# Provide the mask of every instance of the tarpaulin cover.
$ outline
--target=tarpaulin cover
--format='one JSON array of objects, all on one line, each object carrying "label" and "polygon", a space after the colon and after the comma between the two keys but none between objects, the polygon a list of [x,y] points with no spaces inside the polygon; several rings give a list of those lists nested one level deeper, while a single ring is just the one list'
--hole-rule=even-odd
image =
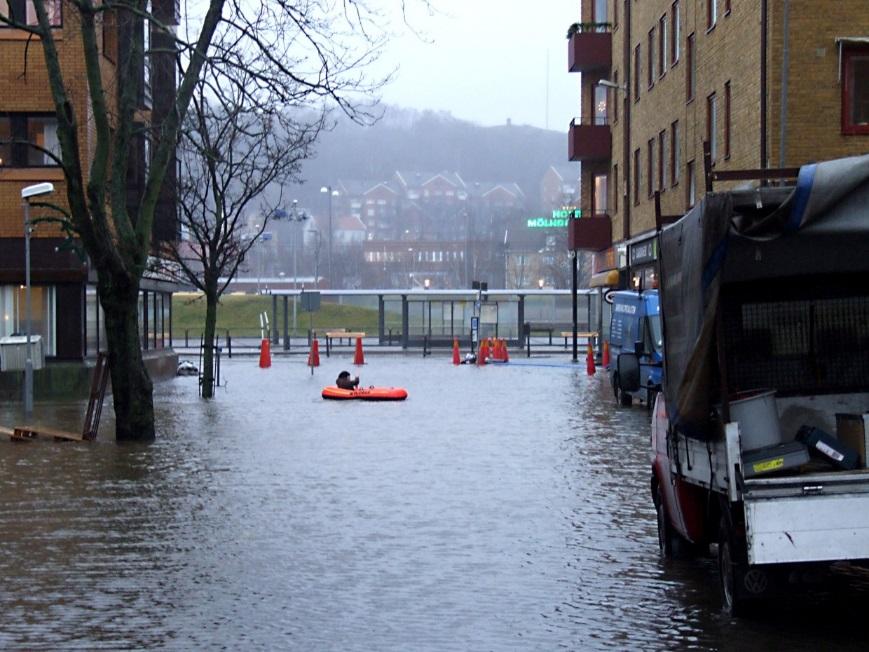
[{"label": "tarpaulin cover", "polygon": [[671,423],[689,436],[708,438],[710,410],[720,397],[715,395],[717,367],[716,324],[723,282],[869,269],[869,155],[823,162],[802,167],[796,186],[791,189],[759,189],[709,194],[682,219],[664,229],[660,236],[661,300],[665,323],[666,378],[664,392]]}]

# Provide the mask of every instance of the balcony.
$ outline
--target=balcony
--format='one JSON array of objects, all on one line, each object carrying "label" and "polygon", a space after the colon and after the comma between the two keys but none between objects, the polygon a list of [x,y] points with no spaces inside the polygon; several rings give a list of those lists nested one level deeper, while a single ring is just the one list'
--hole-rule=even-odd
[{"label": "balcony", "polygon": [[611,151],[612,139],[610,127],[605,118],[601,117],[575,119],[571,121],[568,136],[568,160],[573,161],[602,161],[611,159]]},{"label": "balcony", "polygon": [[610,68],[612,60],[612,42],[611,25],[607,23],[575,23],[568,32],[568,56],[569,72],[588,72]]},{"label": "balcony", "polygon": [[608,215],[599,214],[593,217],[584,217],[570,220],[568,224],[568,250],[602,251],[612,246],[612,218]]}]

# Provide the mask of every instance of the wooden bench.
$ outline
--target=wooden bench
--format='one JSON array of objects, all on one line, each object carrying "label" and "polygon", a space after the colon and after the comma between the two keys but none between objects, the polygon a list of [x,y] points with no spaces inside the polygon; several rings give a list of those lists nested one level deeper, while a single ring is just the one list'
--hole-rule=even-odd
[{"label": "wooden bench", "polygon": [[337,339],[339,346],[344,338],[345,340],[346,338],[348,346],[352,345],[357,338],[365,338],[366,332],[356,332],[343,329],[341,330],[333,330],[325,332],[326,344],[326,353],[327,357],[330,356],[333,345],[333,339]]},{"label": "wooden bench", "polygon": [[[583,344],[591,344],[593,348],[595,348],[597,339],[599,333],[595,331],[589,331],[585,332],[577,332],[577,339],[578,343],[584,340]],[[564,348],[568,349],[568,341],[573,339],[573,332],[572,331],[563,331],[559,334],[564,338]]]}]

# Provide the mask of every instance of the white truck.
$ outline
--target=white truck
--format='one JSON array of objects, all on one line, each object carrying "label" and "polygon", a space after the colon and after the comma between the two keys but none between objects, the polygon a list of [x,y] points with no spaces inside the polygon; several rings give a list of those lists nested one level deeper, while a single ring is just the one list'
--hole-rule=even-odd
[{"label": "white truck", "polygon": [[[664,339],[664,381],[652,418],[651,490],[658,517],[659,543],[664,556],[689,554],[717,543],[723,604],[735,616],[754,601],[788,590],[821,563],[869,560],[869,314],[869,155],[827,162],[802,168],[795,187],[709,193],[697,207],[659,233],[660,292]],[[638,376],[637,355],[627,352],[617,358],[620,380],[628,389]]]}]

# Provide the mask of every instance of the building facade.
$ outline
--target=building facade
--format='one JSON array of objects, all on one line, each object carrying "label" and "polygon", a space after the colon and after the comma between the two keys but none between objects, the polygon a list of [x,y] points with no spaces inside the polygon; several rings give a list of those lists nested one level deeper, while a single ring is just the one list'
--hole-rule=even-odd
[{"label": "building facade", "polygon": [[[52,182],[55,191],[45,200],[66,206],[66,183],[62,169],[53,157],[28,145],[32,143],[59,156],[57,125],[41,45],[26,32],[0,23],[0,67],[5,73],[0,79],[0,337],[25,332],[25,245],[21,188],[40,182]],[[42,336],[48,361],[84,362],[106,348],[102,311],[97,296],[95,273],[79,245],[53,222],[38,222],[31,234],[31,269],[33,332]],[[172,107],[175,90],[175,71],[173,55],[153,54],[137,74],[140,125],[130,152],[127,173],[127,193],[134,210],[143,191],[151,148],[150,135]],[[46,1],[53,24],[60,65],[79,125],[79,150],[84,156],[93,151],[96,139],[93,122],[85,119],[89,114],[88,90],[78,13],[60,0]],[[137,33],[130,22],[112,10],[100,13],[97,38],[108,102],[126,80],[117,73],[121,53],[135,39],[159,51],[161,39],[172,38],[156,29],[144,28]],[[143,350],[170,348],[172,284],[146,274],[141,286],[139,319]],[[175,170],[173,165],[162,188],[155,217],[155,252],[160,242],[178,237],[175,195]],[[36,24],[35,10],[30,0],[0,0],[0,14]],[[152,0],[153,14],[166,24],[177,24],[175,0]],[[38,208],[31,208],[31,220],[42,215]]]},{"label": "building facade", "polygon": [[[571,248],[595,251],[600,262],[595,279],[600,284],[654,283],[655,248],[652,239],[658,216],[682,216],[707,190],[703,143],[708,143],[712,172],[800,167],[806,163],[869,152],[869,14],[865,0],[843,0],[823,5],[805,0],[588,0],[581,5],[581,20],[568,30],[568,70],[581,73],[580,117],[570,125],[568,139],[569,159],[582,162],[582,205],[594,219],[572,225]],[[746,181],[716,182],[715,190],[726,190]],[[615,275],[599,267],[608,263],[621,272]]]}]

